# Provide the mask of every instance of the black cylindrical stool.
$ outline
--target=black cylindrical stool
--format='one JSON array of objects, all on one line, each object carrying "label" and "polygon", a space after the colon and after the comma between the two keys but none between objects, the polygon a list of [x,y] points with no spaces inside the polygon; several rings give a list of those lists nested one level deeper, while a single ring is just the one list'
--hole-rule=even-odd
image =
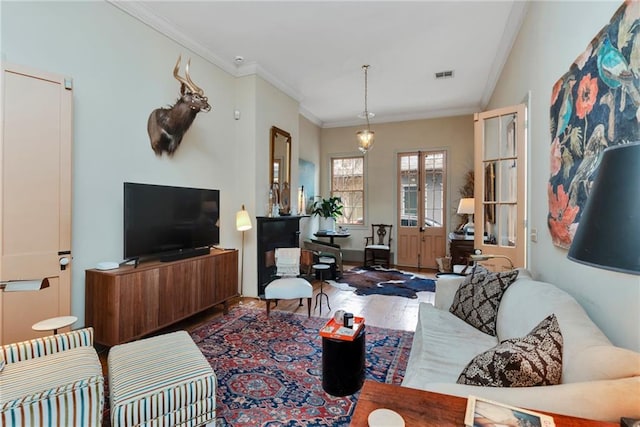
[{"label": "black cylindrical stool", "polygon": [[323,337],[322,369],[322,386],[324,391],[334,396],[344,396],[352,394],[359,390],[363,385],[365,378],[365,325],[363,325],[361,330],[353,341],[349,341]]}]

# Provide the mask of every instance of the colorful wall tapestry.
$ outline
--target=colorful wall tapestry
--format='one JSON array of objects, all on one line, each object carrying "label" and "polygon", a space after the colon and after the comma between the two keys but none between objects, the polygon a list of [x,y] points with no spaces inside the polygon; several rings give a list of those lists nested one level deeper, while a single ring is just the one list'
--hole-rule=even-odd
[{"label": "colorful wall tapestry", "polygon": [[548,200],[549,204],[548,225],[554,244],[563,248],[569,248],[576,230],[604,149],[611,146],[640,140],[640,0],[626,0],[612,17],[608,25],[601,30],[563,76],[553,86],[551,98],[550,117],[551,146],[550,155],[551,172],[548,187]]}]

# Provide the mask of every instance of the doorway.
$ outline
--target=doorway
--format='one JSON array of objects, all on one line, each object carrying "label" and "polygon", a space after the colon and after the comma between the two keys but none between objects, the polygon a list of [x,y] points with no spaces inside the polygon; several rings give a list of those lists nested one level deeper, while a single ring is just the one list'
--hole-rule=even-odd
[{"label": "doorway", "polygon": [[445,219],[446,193],[446,153],[443,149],[436,151],[421,151],[398,153],[397,158],[397,190],[398,198],[397,203],[398,217],[397,264],[401,266],[437,269],[436,258],[446,256],[446,223]]}]

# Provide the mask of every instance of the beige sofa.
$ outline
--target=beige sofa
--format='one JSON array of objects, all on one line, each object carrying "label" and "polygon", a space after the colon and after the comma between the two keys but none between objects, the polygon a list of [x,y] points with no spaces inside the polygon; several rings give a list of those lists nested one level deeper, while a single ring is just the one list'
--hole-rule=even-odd
[{"label": "beige sofa", "polygon": [[[640,419],[640,353],[613,346],[572,296],[552,284],[533,280],[526,271],[521,271],[517,279],[505,292],[499,306],[496,323],[497,337],[485,334],[449,312],[456,291],[464,279],[460,277],[444,276],[437,280],[435,305],[421,303],[419,310],[419,318],[404,380],[403,386],[465,397],[475,395],[517,406],[605,421],[619,422],[621,416]],[[556,315],[563,339],[561,384],[548,386],[500,388],[464,385],[455,383],[470,359],[507,339],[525,336],[543,319],[552,313]]]}]

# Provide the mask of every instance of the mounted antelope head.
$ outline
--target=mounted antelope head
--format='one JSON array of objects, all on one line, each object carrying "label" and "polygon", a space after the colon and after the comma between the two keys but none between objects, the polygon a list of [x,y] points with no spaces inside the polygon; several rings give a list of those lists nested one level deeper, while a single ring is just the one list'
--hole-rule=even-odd
[{"label": "mounted antelope head", "polygon": [[165,151],[171,156],[176,151],[184,135],[191,125],[199,111],[209,112],[211,108],[202,89],[197,86],[191,79],[189,74],[190,60],[186,63],[184,79],[178,74],[181,60],[180,55],[173,70],[174,77],[181,83],[180,90],[181,96],[172,107],[155,109],[150,115],[148,121],[148,132],[152,149],[158,157]]}]

